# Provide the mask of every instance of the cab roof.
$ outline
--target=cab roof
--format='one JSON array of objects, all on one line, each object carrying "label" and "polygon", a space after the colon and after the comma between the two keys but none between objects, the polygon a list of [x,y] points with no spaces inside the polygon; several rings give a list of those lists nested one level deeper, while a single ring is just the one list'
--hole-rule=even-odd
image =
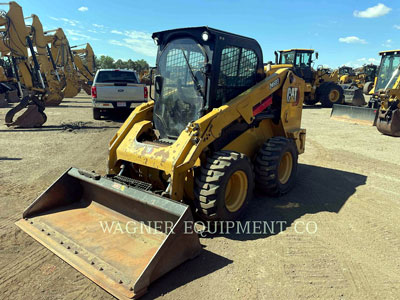
[{"label": "cab roof", "polygon": [[306,49],[296,48],[292,48],[294,49],[281,50],[278,52],[285,52],[298,51],[309,52],[314,53],[315,50],[313,49]]},{"label": "cab roof", "polygon": [[400,50],[385,50],[387,51],[383,51],[379,52],[379,55],[383,55],[396,54],[400,54]]}]

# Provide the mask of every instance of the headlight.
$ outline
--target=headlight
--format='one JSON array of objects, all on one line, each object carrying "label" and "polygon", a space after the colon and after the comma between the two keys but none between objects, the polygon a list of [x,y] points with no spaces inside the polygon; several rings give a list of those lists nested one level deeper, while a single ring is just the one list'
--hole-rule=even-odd
[{"label": "headlight", "polygon": [[209,33],[206,31],[202,33],[201,38],[202,36],[203,41],[208,41],[209,39]]}]

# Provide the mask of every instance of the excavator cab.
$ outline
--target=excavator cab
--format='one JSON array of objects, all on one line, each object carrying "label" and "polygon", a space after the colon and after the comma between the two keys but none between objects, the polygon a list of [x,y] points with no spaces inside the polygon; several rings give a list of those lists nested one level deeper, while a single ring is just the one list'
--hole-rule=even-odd
[{"label": "excavator cab", "polygon": [[160,133],[161,138],[175,140],[190,122],[198,119],[213,109],[226,103],[264,78],[262,52],[258,43],[253,39],[206,27],[198,27],[172,30],[154,33],[152,37],[159,47],[157,58],[157,74],[155,78],[155,94],[154,123],[155,127]]}]

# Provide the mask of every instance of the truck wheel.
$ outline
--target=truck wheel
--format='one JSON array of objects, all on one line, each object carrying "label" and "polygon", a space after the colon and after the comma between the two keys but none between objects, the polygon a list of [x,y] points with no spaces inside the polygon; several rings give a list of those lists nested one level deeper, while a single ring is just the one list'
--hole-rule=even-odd
[{"label": "truck wheel", "polygon": [[364,85],[363,89],[363,93],[366,95],[370,95],[369,94],[372,89],[374,85],[374,82],[366,82]]},{"label": "truck wheel", "polygon": [[292,140],[282,137],[273,137],[264,143],[257,155],[255,162],[256,189],[271,196],[279,196],[286,193],[293,188],[295,181],[298,163],[298,156],[297,149],[294,142]]},{"label": "truck wheel", "polygon": [[93,118],[96,120],[100,120],[101,118],[101,113],[99,108],[93,108]]},{"label": "truck wheel", "polygon": [[341,104],[343,103],[344,93],[343,88],[341,87],[337,84],[330,82],[321,85],[318,90],[318,98],[324,108],[330,108],[335,104]]},{"label": "truck wheel", "polygon": [[251,163],[247,156],[241,153],[230,151],[218,151],[208,158],[205,164],[201,168],[199,175],[195,180],[194,194],[195,196],[195,204],[198,209],[200,217],[206,220],[218,220],[223,221],[239,219],[244,212],[250,200],[253,196],[254,180],[254,176]]}]

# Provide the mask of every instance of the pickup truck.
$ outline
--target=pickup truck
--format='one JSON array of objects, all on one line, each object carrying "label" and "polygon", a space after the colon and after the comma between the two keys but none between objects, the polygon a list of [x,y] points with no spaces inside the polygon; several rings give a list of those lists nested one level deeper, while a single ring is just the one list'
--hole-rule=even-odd
[{"label": "pickup truck", "polygon": [[136,73],[131,70],[105,69],[99,69],[94,78],[91,91],[93,107],[93,118],[99,120],[106,113],[108,113],[113,110],[128,110],[135,107],[148,100],[148,90],[146,85],[139,83]]}]

